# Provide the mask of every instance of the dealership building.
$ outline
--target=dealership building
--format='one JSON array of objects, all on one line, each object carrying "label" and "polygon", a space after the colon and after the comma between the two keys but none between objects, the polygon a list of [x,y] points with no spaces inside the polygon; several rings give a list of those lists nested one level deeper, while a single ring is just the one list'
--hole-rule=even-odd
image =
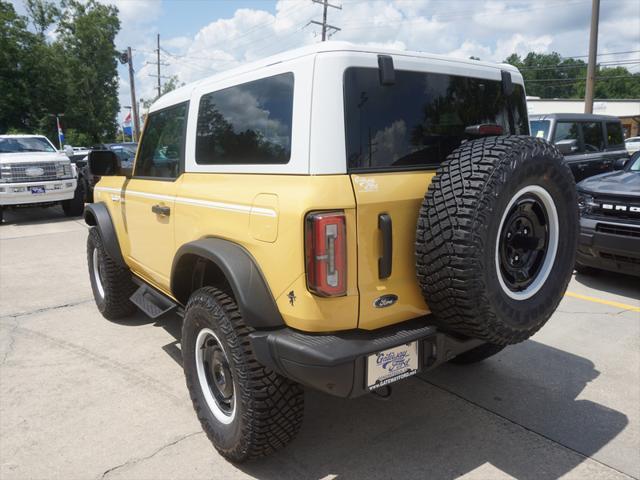
[{"label": "dealership building", "polygon": [[[593,107],[593,114],[612,115],[620,118],[626,138],[640,135],[640,99],[618,100],[614,99],[612,100],[595,100]],[[565,113],[584,113],[584,100],[556,99],[542,99],[539,97],[527,97],[528,111],[529,115],[538,114]]]}]

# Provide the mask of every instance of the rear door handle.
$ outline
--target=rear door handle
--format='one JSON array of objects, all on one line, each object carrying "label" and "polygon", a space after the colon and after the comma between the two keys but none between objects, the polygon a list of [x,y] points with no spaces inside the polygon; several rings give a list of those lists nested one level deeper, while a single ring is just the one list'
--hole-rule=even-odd
[{"label": "rear door handle", "polygon": [[151,206],[152,213],[163,216],[169,216],[170,214],[170,207],[158,204]]},{"label": "rear door handle", "polygon": [[390,277],[392,270],[392,254],[393,250],[392,231],[392,221],[390,215],[385,213],[386,214],[380,214],[378,218],[378,227],[381,232],[382,238],[382,255],[379,259],[378,263],[379,271],[379,278],[384,279]]}]

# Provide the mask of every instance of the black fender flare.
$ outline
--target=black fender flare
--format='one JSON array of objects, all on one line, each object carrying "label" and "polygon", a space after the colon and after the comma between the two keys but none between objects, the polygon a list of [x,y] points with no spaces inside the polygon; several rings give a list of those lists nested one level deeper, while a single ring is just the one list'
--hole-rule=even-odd
[{"label": "black fender flare", "polygon": [[177,294],[182,282],[191,281],[192,272],[184,268],[192,262],[182,260],[188,257],[196,256],[212,262],[217,266],[225,277],[233,292],[236,301],[246,324],[255,328],[276,328],[284,326],[284,322],[269,288],[253,257],[244,247],[227,240],[209,237],[190,242],[180,247],[173,260],[171,275],[171,291],[177,299],[183,295]]},{"label": "black fender flare", "polygon": [[107,253],[111,258],[115,262],[121,267],[128,268],[122,255],[114,225],[108,210],[104,202],[99,202],[86,205],[84,213],[84,219],[86,224],[97,228]]}]

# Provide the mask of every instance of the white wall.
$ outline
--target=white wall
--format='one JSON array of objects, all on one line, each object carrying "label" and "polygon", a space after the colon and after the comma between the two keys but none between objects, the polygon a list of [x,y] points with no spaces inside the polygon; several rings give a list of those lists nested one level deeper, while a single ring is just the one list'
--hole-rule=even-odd
[{"label": "white wall", "polygon": [[[556,100],[534,99],[527,100],[529,114],[571,113],[584,113],[584,102],[580,100]],[[596,100],[594,103],[593,114],[611,115],[619,117],[627,117],[640,116],[640,100],[618,101],[600,101]]]}]

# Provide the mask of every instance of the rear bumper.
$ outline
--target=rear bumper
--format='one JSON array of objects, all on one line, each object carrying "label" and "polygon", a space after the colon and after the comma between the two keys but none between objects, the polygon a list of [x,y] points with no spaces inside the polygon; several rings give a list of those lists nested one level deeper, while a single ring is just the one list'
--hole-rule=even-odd
[{"label": "rear bumper", "polygon": [[[640,236],[634,236],[634,230],[640,235],[640,225],[625,223],[607,219],[596,219],[583,216],[580,221],[581,229],[577,257],[577,262],[583,265],[597,268],[640,276]],[[622,226],[624,235],[609,233],[617,226]]]},{"label": "rear bumper", "polygon": [[[12,206],[27,205],[47,203],[54,203],[73,198],[77,183],[75,178],[57,180],[16,183],[0,183],[0,206]],[[32,187],[44,187],[44,193],[32,193]]]},{"label": "rear bumper", "polygon": [[340,397],[356,397],[369,392],[366,381],[367,357],[378,352],[414,341],[418,341],[418,371],[428,370],[484,342],[473,339],[457,339],[437,331],[435,327],[428,324],[428,316],[374,331],[354,330],[329,334],[310,334],[287,328],[269,331],[256,331],[250,334],[253,349],[260,363],[284,376],[309,387]]}]

